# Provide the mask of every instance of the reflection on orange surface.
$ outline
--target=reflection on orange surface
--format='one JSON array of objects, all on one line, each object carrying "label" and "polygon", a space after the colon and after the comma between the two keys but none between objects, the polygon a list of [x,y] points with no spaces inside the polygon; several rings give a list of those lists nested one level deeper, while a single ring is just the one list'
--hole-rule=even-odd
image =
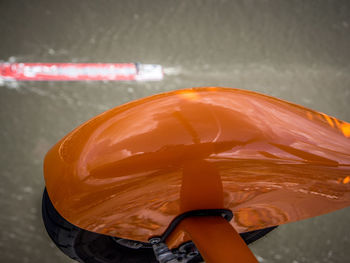
[{"label": "reflection on orange surface", "polygon": [[183,172],[181,184],[180,199],[180,213],[182,213],[193,210],[204,209],[211,209],[222,208],[224,207],[223,194],[223,187],[219,172],[215,166],[215,164],[202,159],[195,159],[184,163],[183,168]]},{"label": "reflection on orange surface", "polygon": [[199,95],[196,91],[195,89],[191,89],[187,90],[181,90],[176,93],[181,96],[183,98],[189,100],[195,100],[199,99]]},{"label": "reflection on orange surface", "polygon": [[274,225],[279,225],[288,222],[288,217],[285,212],[283,212],[280,208],[276,207],[259,207],[245,207],[240,209],[236,212],[237,216],[234,219],[239,226],[244,227],[249,231],[255,229],[255,226],[258,225],[262,227],[262,228],[267,227]]},{"label": "reflection on orange surface", "polygon": [[[184,164],[182,176],[180,196],[180,214],[193,210],[204,209],[215,209],[224,207],[224,202],[223,187],[219,172],[215,165],[215,163],[209,162],[203,159],[196,159],[194,160],[190,160]],[[166,241],[169,247],[172,248],[178,247],[182,243],[191,240],[190,235],[186,232],[183,224],[180,224],[171,234]]]},{"label": "reflection on orange surface", "polygon": [[334,124],[332,120],[328,115],[324,114],[321,115],[324,117],[324,118],[328,123],[331,127],[334,127]]},{"label": "reflection on orange surface", "polygon": [[350,176],[348,176],[343,179],[343,184],[346,184],[350,182]]},{"label": "reflection on orange surface", "polygon": [[325,121],[328,125],[337,130],[341,131],[345,137],[350,137],[350,124],[339,120],[335,118],[330,116],[323,113],[313,112],[308,111],[307,113],[306,111],[306,115],[309,120],[313,120],[314,118],[320,120],[324,122]]},{"label": "reflection on orange surface", "polygon": [[204,261],[210,263],[235,262],[254,263],[258,263],[258,262],[254,255],[240,236],[230,224],[226,220],[219,216],[210,216],[212,217],[191,218],[187,218],[182,221],[180,225],[186,232],[190,233],[192,241],[193,241],[203,257]]},{"label": "reflection on orange surface", "polygon": [[342,131],[344,135],[344,136],[349,137],[350,137],[350,124],[348,123],[342,123],[340,127],[340,128]]},{"label": "reflection on orange surface", "polygon": [[[231,209],[235,215],[232,225],[240,232],[263,228],[272,225],[290,222],[322,214],[349,206],[350,202],[350,166],[350,142],[348,131],[350,124],[299,106],[257,93],[233,89],[215,88],[198,88],[182,91],[170,92],[135,101],[112,109],[83,124],[64,138],[49,151],[45,159],[44,172],[48,193],[56,208],[66,219],[84,229],[135,240],[147,241],[150,236],[162,234],[172,219],[186,209],[201,208],[204,204],[214,207],[197,189],[193,189],[193,200],[182,204],[180,200],[184,170],[188,169],[189,162],[203,162],[208,165],[208,171],[192,168],[193,177],[188,178],[201,185],[205,181],[216,181],[215,176],[219,176],[222,183],[222,208]],[[217,174],[210,172],[210,167],[215,167]],[[208,194],[212,190],[209,183]]]},{"label": "reflection on orange surface", "polygon": [[[243,240],[229,222],[228,222],[219,215],[213,216],[186,218],[178,225],[167,240],[167,244],[172,248],[177,247],[182,243],[192,239],[206,262],[245,262],[256,263],[258,262]],[[224,207],[224,201],[223,186],[219,170],[215,163],[199,158],[184,163],[183,168],[180,197],[180,212],[183,213],[190,211],[201,209],[215,209]],[[237,253],[231,253],[234,249]],[[208,243],[208,237],[210,237],[210,241]],[[188,122],[185,126],[190,125]]]}]

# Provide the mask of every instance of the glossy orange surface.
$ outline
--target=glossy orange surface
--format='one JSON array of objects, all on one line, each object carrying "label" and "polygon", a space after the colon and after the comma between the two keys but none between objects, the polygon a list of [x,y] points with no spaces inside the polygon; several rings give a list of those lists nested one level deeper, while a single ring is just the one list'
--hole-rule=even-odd
[{"label": "glossy orange surface", "polygon": [[[72,223],[87,230],[146,242],[150,236],[162,234],[172,219],[182,212],[190,209],[217,208],[231,209],[235,215],[231,223],[238,232],[245,232],[315,216],[350,206],[350,124],[311,110],[271,97],[243,90],[208,87],[169,92],[139,100],[117,107],[100,115],[80,126],[65,137],[50,150],[45,158],[44,171],[47,189],[53,204],[63,217]],[[206,188],[208,192],[203,203],[203,193],[196,195],[192,202],[181,203],[180,196],[183,189],[183,178],[203,184],[199,189]],[[193,170],[194,177],[182,176],[187,169]],[[218,195],[221,184],[222,198]],[[197,173],[191,167],[199,168]]]},{"label": "glossy orange surface", "polygon": [[240,263],[259,263],[244,241],[231,225],[226,220],[221,217],[202,217],[200,218],[187,218],[182,222],[180,226],[191,238],[200,252],[201,255],[206,263],[221,263],[225,262]]},{"label": "glossy orange surface", "polygon": [[[186,218],[180,223],[166,240],[168,246],[172,248],[177,247],[184,242],[190,240],[194,242],[205,262],[210,263],[235,262],[254,263],[258,262],[253,254],[235,229],[224,219],[220,216],[209,216],[205,217],[194,217]],[[180,212],[183,213],[187,211],[194,210],[199,206],[203,208],[224,207],[224,197],[223,186],[220,175],[220,171],[216,167],[215,163],[207,161],[203,159],[193,159],[183,163],[182,182],[180,194]]]},{"label": "glossy orange surface", "polygon": [[[216,168],[215,164],[202,159],[191,159],[183,164],[180,197],[180,209],[179,214],[185,213],[185,212],[198,209],[197,207],[201,207],[201,209],[222,208],[224,205],[224,198],[223,187],[219,171]],[[197,241],[201,244],[205,235],[198,235],[196,230],[197,226],[192,226],[196,221],[200,224],[205,224],[206,219],[203,219],[203,223],[199,222],[202,218],[196,217],[194,221],[186,219],[186,223],[180,224],[171,234],[166,241],[169,248],[177,248],[180,244],[193,239],[192,234],[197,236]],[[192,230],[195,232],[191,233],[188,229]],[[216,241],[219,245],[222,242]]]}]

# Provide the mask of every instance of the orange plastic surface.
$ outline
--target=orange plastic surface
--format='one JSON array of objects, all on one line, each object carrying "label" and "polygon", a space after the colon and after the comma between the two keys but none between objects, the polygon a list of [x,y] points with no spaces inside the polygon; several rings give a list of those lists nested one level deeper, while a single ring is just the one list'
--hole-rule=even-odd
[{"label": "orange plastic surface", "polygon": [[[63,217],[77,226],[95,232],[146,242],[150,236],[162,234],[172,219],[182,212],[190,209],[217,208],[231,209],[235,215],[231,223],[239,233],[281,224],[319,215],[349,206],[350,200],[350,124],[311,110],[274,98],[256,93],[242,90],[209,87],[169,92],[139,100],[114,108],[85,123],[67,135],[50,150],[45,158],[44,172],[48,193],[55,207]],[[207,188],[208,198],[201,202],[200,193],[195,201],[184,204],[180,202],[183,174],[189,162],[198,162],[197,169],[201,172],[185,180],[193,180]],[[217,190],[218,177],[222,183],[222,199],[211,192],[211,186]],[[206,174],[208,163],[212,169]]]},{"label": "orange plastic surface", "polygon": [[187,233],[188,233],[192,240],[195,244],[204,260],[207,263],[221,263],[225,262],[230,263],[257,263],[257,260],[244,241],[229,223],[221,217],[203,217],[199,218],[187,218],[180,224],[180,228]]},{"label": "orange plastic surface", "polygon": [[[179,213],[182,214],[188,211],[196,210],[198,206],[202,209],[221,208],[224,206],[224,200],[223,187],[220,175],[214,163],[200,159],[198,160],[194,159],[186,161],[183,166],[182,181],[180,195],[180,209]],[[185,229],[183,224],[177,227],[166,240],[168,247],[175,248],[181,244],[192,239],[188,232]],[[194,221],[187,221],[185,222],[194,222],[202,219],[196,216]],[[187,223],[185,224],[191,226],[191,223]],[[205,224],[206,220],[202,223]]]}]

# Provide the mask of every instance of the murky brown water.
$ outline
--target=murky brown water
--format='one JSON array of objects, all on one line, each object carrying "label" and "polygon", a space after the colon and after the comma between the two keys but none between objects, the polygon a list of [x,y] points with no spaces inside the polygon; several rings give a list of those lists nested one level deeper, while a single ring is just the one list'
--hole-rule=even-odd
[{"label": "murky brown water", "polygon": [[[167,74],[164,81],[151,83],[105,83],[101,82],[79,83],[30,83],[8,84],[0,86],[0,142],[1,148],[0,167],[0,255],[4,262],[70,262],[67,258],[53,246],[46,234],[41,223],[40,206],[41,193],[44,185],[42,174],[42,159],[49,147],[80,123],[105,110],[137,98],[165,91],[196,86],[227,86],[257,91],[291,101],[335,116],[350,122],[350,1],[297,1],[249,0],[245,1],[38,1],[0,1],[0,59],[24,62],[133,62],[154,63],[163,65]],[[350,210],[346,209],[328,215],[280,227],[267,238],[251,246],[261,262],[347,262],[349,257],[350,235],[348,229]]]}]

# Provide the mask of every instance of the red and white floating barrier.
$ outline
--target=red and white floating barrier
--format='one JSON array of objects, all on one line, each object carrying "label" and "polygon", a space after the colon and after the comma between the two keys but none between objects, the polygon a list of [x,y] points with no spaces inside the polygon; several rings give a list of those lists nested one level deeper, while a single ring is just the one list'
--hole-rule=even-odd
[{"label": "red and white floating barrier", "polygon": [[151,64],[127,63],[121,63],[117,64],[111,63],[0,63],[0,80],[33,81],[158,81],[163,79],[163,71],[161,65]]}]

